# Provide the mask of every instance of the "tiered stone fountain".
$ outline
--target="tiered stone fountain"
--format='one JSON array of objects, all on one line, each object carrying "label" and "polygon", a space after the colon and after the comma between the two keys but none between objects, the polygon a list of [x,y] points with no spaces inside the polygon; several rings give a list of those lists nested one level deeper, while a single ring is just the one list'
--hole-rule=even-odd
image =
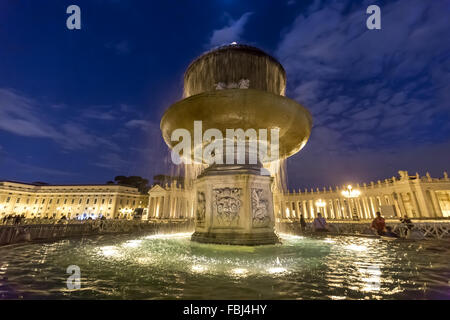
[{"label": "tiered stone fountain", "polygon": [[[165,141],[171,149],[179,142],[171,141],[172,132],[177,129],[187,129],[194,138],[194,121],[202,121],[202,132],[212,128],[218,129],[225,138],[227,129],[268,129],[279,128],[279,155],[275,162],[295,154],[306,144],[311,132],[312,120],[310,113],[296,102],[284,96],[286,85],[286,74],[281,64],[276,60],[259,49],[249,46],[232,44],[207,52],[192,62],[185,73],[184,82],[184,99],[172,105],[165,113],[161,121],[161,130]],[[199,242],[224,244],[253,245],[272,244],[280,242],[274,228],[275,221],[274,216],[272,186],[273,176],[263,174],[263,168],[269,164],[261,161],[251,164],[247,161],[243,164],[212,164],[203,171],[194,182],[195,202],[194,207],[196,227],[191,239]],[[246,161],[254,151],[247,148],[245,154]],[[183,156],[193,158],[192,154]]]}]

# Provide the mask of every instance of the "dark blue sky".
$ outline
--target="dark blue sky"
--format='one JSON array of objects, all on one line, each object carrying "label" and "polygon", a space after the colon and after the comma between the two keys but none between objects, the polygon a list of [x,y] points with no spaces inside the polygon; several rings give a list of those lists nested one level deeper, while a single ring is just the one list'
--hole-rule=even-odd
[{"label": "dark blue sky", "polygon": [[[393,176],[400,170],[438,175],[450,168],[450,27],[449,21],[450,0],[353,1],[245,1],[241,0],[181,1],[122,1],[116,0],[62,1],[2,0],[0,7],[0,179],[57,183],[102,183],[119,174],[150,177],[159,173],[171,173],[170,157],[159,131],[159,120],[165,109],[182,96],[182,75],[189,62],[209,48],[235,41],[257,46],[278,58],[285,67],[288,77],[287,95],[305,105],[313,113],[314,125],[310,141],[303,150],[287,162],[290,187],[316,187],[381,179]],[[66,29],[66,9],[71,3],[81,7],[82,29],[74,31]],[[382,30],[366,29],[366,9],[371,3],[381,6]]]}]

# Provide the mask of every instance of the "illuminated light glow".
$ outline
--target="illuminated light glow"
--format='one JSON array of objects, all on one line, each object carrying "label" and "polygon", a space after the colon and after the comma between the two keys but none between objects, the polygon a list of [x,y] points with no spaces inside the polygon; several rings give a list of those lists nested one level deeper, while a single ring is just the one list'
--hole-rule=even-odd
[{"label": "illuminated light glow", "polygon": [[152,259],[148,257],[140,257],[142,258],[138,258],[137,261],[139,264],[143,264],[144,265],[149,264],[153,262],[153,259]]},{"label": "illuminated light glow", "polygon": [[335,240],[329,239],[331,238],[327,238],[323,240],[325,243],[335,243]]},{"label": "illuminated light glow", "polygon": [[287,269],[282,267],[274,267],[267,269],[268,272],[272,274],[282,273],[287,272]]},{"label": "illuminated light glow", "polygon": [[363,292],[376,292],[380,291],[381,287],[381,274],[382,274],[379,266],[371,266],[373,267],[369,267],[366,269],[359,269],[358,271],[363,274],[368,276],[361,279],[365,284],[363,288],[362,289]]},{"label": "illuminated light glow", "polygon": [[349,250],[356,251],[360,252],[365,251],[368,249],[366,246],[361,245],[351,244],[352,245],[348,245],[344,247],[345,249]]},{"label": "illuminated light glow", "polygon": [[237,45],[237,42],[232,42],[231,45]]},{"label": "illuminated light glow", "polygon": [[331,296],[329,297],[333,300],[344,300],[347,298],[344,296]]},{"label": "illuminated light glow", "polygon": [[382,273],[379,267],[370,267],[366,269],[362,269],[362,268],[358,270],[360,273],[363,273],[375,276],[381,276]]},{"label": "illuminated light glow", "polygon": [[192,266],[191,270],[194,272],[201,273],[206,271],[208,269],[204,266],[200,265],[195,265],[193,266]]},{"label": "illuminated light glow", "polygon": [[115,246],[103,246],[105,247],[100,247],[100,249],[103,255],[107,257],[115,257],[121,255]]},{"label": "illuminated light glow", "polygon": [[293,235],[282,233],[281,233],[278,235],[282,238],[289,240],[300,240],[305,238],[302,236]]},{"label": "illuminated light glow", "polygon": [[124,244],[122,245],[125,247],[131,248],[135,248],[139,247],[140,243],[141,245],[142,240],[131,240],[129,241],[128,241]]},{"label": "illuminated light glow", "polygon": [[236,268],[232,270],[232,273],[238,275],[245,275],[248,271],[247,269],[241,268]]},{"label": "illuminated light glow", "polygon": [[349,198],[354,198],[360,196],[361,192],[359,190],[355,189],[353,189],[351,185],[348,185],[347,188],[348,189],[341,192],[341,193],[344,197]]},{"label": "illuminated light glow", "polygon": [[315,204],[317,207],[324,207],[326,206],[326,202],[321,199],[320,199],[316,201]]},{"label": "illuminated light glow", "polygon": [[181,233],[165,234],[161,234],[151,235],[144,238],[150,240],[154,239],[158,239],[177,238],[186,238],[191,236],[192,234],[192,232],[187,232],[189,233]]}]

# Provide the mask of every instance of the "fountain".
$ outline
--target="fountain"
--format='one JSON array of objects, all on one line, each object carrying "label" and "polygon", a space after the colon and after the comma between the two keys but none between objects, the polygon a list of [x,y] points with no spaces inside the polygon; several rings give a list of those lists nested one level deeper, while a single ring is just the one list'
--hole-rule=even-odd
[{"label": "fountain", "polygon": [[[198,242],[243,245],[260,245],[278,243],[279,239],[275,232],[275,224],[273,204],[273,182],[276,177],[277,167],[283,160],[299,151],[306,143],[311,133],[312,119],[310,113],[298,103],[284,96],[286,85],[286,74],[281,64],[275,59],[257,48],[251,46],[232,44],[215,49],[200,56],[189,65],[184,77],[184,92],[183,99],[170,106],[163,115],[160,126],[164,140],[170,148],[174,149],[177,144],[172,135],[175,130],[182,129],[188,132],[190,137],[194,137],[194,146],[179,156],[185,160],[187,170],[191,169],[201,174],[194,176],[192,191],[194,195],[195,231],[191,239]],[[212,150],[213,162],[204,160],[202,150]],[[227,145],[226,152],[220,154],[216,148],[211,148],[212,143],[215,147]],[[203,140],[212,129],[214,134]],[[268,130],[272,134],[269,143],[267,134]],[[259,136],[255,138],[250,135],[257,132]],[[236,134],[230,137],[230,130]],[[270,149],[270,156],[264,151]]]}]

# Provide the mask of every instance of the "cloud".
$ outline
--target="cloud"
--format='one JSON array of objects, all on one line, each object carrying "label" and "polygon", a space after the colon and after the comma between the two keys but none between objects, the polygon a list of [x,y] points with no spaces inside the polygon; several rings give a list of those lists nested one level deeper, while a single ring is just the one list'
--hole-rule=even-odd
[{"label": "cloud", "polygon": [[136,128],[141,129],[146,131],[151,130],[159,130],[159,125],[150,121],[146,120],[136,119],[132,119],[125,123],[125,127],[132,128]]},{"label": "cloud", "polygon": [[[112,150],[119,150],[117,144],[104,137],[92,132],[84,126],[73,120],[61,123],[52,117],[52,112],[43,112],[45,106],[40,105],[37,101],[20,94],[16,91],[11,89],[0,88],[0,130],[2,130],[16,135],[35,138],[47,138],[52,140],[59,144],[64,150],[74,150],[98,147],[102,146]],[[49,109],[53,108],[50,104]]]},{"label": "cloud", "polygon": [[241,37],[244,31],[244,27],[246,24],[249,18],[253,13],[251,12],[247,12],[242,15],[238,20],[230,20],[227,26],[220,29],[214,30],[209,42],[209,46],[212,47],[228,44],[233,42],[237,42],[241,41]]},{"label": "cloud", "polygon": [[[357,157],[362,150],[385,164],[393,149],[400,152],[398,158],[404,159],[401,154],[411,154],[410,150],[418,150],[422,144],[432,145],[449,142],[450,130],[450,60],[448,54],[450,50],[450,42],[442,40],[448,38],[448,24],[447,20],[448,2],[439,0],[433,1],[410,0],[389,2],[381,6],[382,30],[367,30],[365,8],[371,3],[367,1],[357,4],[351,1],[315,1],[303,14],[299,15],[283,35],[275,54],[284,66],[288,75],[287,95],[298,101],[312,112],[314,125],[311,137],[303,152],[313,157],[328,159],[332,156],[335,171],[351,172],[346,155],[351,154],[355,157],[351,162],[354,167],[369,167],[362,164],[371,156]],[[427,155],[421,153],[415,163]],[[317,170],[326,170],[317,163]],[[293,170],[299,169],[296,163]]]},{"label": "cloud", "polygon": [[95,106],[87,109],[82,112],[82,116],[86,118],[94,119],[99,120],[116,120],[117,115],[114,109],[109,106],[105,106],[95,107]]},{"label": "cloud", "polygon": [[120,171],[124,171],[128,168],[129,168],[132,163],[131,161],[128,161],[122,158],[121,154],[109,152],[111,153],[109,153],[101,154],[99,158],[100,162],[99,160],[95,165],[99,167],[110,169],[118,172]]},{"label": "cloud", "polygon": [[61,138],[60,134],[49,125],[35,112],[35,102],[32,100],[21,95],[15,91],[10,89],[0,88],[0,129],[17,135],[30,137],[53,138]]}]

